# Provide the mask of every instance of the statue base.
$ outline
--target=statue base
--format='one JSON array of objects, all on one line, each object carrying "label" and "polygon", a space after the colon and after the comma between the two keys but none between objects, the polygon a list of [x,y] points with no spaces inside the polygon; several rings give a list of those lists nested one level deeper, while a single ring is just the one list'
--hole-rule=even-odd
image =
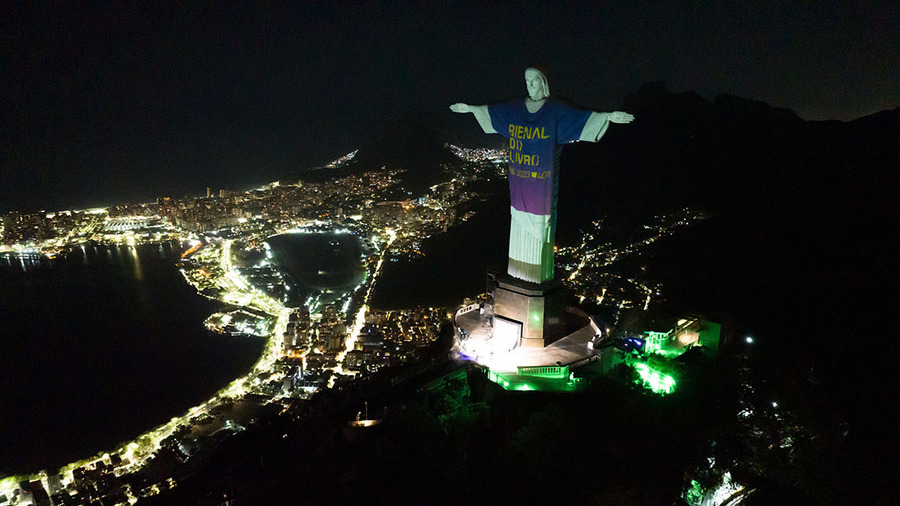
[{"label": "statue base", "polygon": [[513,345],[532,348],[543,348],[562,337],[566,334],[565,313],[565,289],[562,283],[556,280],[537,284],[524,281],[508,276],[499,276],[493,292],[493,323],[494,335]]}]

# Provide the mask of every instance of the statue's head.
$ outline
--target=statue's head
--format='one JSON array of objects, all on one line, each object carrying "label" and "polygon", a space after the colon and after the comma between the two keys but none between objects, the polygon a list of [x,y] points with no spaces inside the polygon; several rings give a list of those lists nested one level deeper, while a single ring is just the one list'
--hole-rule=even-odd
[{"label": "statue's head", "polygon": [[530,67],[525,70],[525,75],[526,87],[530,98],[535,101],[541,100],[550,97],[548,80],[545,74],[537,68],[533,67]]}]

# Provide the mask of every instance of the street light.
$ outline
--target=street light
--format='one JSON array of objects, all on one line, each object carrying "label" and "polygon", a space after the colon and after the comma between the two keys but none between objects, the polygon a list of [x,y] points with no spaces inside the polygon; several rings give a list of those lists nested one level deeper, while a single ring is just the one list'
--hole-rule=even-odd
[{"label": "street light", "polygon": [[752,344],[754,341],[752,337],[750,336],[746,336],[745,340],[747,344]]}]

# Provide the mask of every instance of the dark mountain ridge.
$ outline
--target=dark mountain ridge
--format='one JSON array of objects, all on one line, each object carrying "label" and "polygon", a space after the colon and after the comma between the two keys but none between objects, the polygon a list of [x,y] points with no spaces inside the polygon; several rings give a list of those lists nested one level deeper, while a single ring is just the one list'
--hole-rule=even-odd
[{"label": "dark mountain ridge", "polygon": [[[870,194],[881,213],[892,211],[881,198],[886,185],[897,186],[896,167],[900,166],[900,108],[880,113],[848,123],[803,121],[790,110],[772,107],[760,102],[723,94],[711,102],[692,92],[676,94],[665,91],[663,83],[649,83],[625,99],[622,107],[636,116],[635,122],[627,126],[612,125],[605,138],[596,144],[578,143],[563,150],[561,191],[581,204],[587,204],[578,196],[590,193],[625,210],[625,215],[660,212],[660,208],[698,205],[720,211],[735,207],[754,207],[756,212],[780,214],[781,206],[823,208],[829,199],[848,203],[858,196]],[[574,184],[565,184],[575,171],[579,174],[596,174],[600,177],[578,177]]]},{"label": "dark mountain ridge", "polygon": [[880,374],[897,356],[892,349],[877,359],[849,351],[858,342],[885,344],[881,338],[892,327],[883,317],[894,312],[889,293],[895,293],[898,207],[896,200],[900,162],[900,107],[848,122],[802,120],[790,111],[724,94],[710,102],[693,93],[670,94],[658,83],[645,86],[626,99],[622,107],[636,116],[635,122],[626,126],[613,125],[599,144],[577,143],[562,150],[558,242],[573,241],[590,220],[605,215],[610,223],[637,226],[650,216],[687,206],[709,212],[711,218],[653,246],[648,252],[647,276],[662,281],[671,311],[729,312],[745,331],[763,336],[758,347],[769,356],[771,369],[789,370],[804,362],[823,372],[833,396],[862,411],[879,389]]},{"label": "dark mountain ridge", "polygon": [[370,171],[387,170],[403,170],[402,180],[404,189],[414,195],[421,195],[431,186],[446,179],[440,168],[441,164],[456,164],[460,160],[444,147],[445,142],[444,129],[441,125],[439,116],[419,111],[412,111],[388,120],[360,145],[357,155],[348,163],[340,168],[305,170],[298,174],[289,177],[310,181],[322,181]]}]

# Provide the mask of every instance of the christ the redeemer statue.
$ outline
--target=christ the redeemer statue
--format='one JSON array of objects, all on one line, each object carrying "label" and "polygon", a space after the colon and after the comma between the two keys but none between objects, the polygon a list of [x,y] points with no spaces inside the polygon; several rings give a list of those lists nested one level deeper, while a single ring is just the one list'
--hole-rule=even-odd
[{"label": "christ the redeemer statue", "polygon": [[508,274],[522,280],[538,284],[554,279],[554,244],[558,187],[558,159],[563,144],[578,141],[596,142],[604,135],[609,123],[630,123],[634,118],[631,114],[619,111],[608,113],[577,109],[550,98],[549,85],[544,73],[533,67],[525,70],[525,80],[529,97],[516,99],[493,105],[472,105],[457,103],[450,106],[451,111],[458,113],[473,113],[485,133],[499,133],[508,138],[509,170],[508,174],[511,206],[511,217]]}]

